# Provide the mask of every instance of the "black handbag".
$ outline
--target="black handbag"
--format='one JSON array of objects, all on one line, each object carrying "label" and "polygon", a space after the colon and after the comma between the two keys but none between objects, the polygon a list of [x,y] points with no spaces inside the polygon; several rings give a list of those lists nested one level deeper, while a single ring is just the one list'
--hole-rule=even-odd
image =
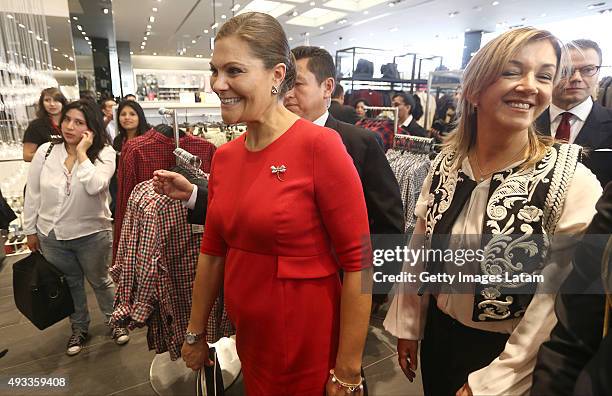
[{"label": "black handbag", "polygon": [[196,373],[196,396],[224,396],[225,390],[221,369],[215,349],[216,348],[210,347],[209,351],[211,358],[215,365],[210,367],[205,366]]},{"label": "black handbag", "polygon": [[74,312],[74,303],[67,282],[63,273],[50,263],[38,251],[33,253],[13,264],[13,289],[15,303],[20,312],[30,320],[38,329],[42,330],[62,320]]}]

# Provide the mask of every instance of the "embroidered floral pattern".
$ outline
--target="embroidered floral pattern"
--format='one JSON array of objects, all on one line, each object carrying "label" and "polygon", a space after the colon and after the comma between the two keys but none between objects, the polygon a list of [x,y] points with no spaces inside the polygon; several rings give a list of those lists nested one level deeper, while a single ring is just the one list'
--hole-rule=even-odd
[{"label": "embroidered floral pattern", "polygon": [[529,205],[519,210],[517,216],[519,219],[529,223],[539,222],[543,214],[542,210],[534,206]]}]

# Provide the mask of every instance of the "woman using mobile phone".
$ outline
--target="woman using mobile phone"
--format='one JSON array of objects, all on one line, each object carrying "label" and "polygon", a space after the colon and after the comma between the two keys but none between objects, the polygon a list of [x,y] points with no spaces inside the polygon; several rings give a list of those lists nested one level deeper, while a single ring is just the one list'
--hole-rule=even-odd
[{"label": "woman using mobile phone", "polygon": [[[46,259],[65,274],[74,302],[75,311],[70,317],[72,333],[67,346],[67,354],[73,356],[80,352],[87,339],[90,321],[84,284],[85,276],[93,289],[100,308],[108,320],[112,314],[115,287],[108,273],[112,248],[112,230],[109,206],[109,183],[115,169],[115,153],[105,132],[101,112],[95,103],[83,99],[64,106],[60,120],[61,140],[42,144],[36,152],[29,170],[24,211],[25,217],[25,231],[29,248],[33,251],[40,251]],[[127,329],[114,328],[111,335],[117,344],[125,344],[129,339]]]}]

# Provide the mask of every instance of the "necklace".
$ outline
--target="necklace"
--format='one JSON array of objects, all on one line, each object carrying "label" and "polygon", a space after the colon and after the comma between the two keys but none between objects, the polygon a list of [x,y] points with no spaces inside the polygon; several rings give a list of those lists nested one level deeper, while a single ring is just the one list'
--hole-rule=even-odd
[{"label": "necklace", "polygon": [[482,170],[479,164],[478,157],[475,152],[474,155],[475,164],[477,168],[479,175],[479,182],[483,181],[496,171],[502,169],[511,164],[517,160],[521,153],[523,153],[525,148],[526,148],[528,143],[526,143],[512,158],[501,166],[487,173]]}]

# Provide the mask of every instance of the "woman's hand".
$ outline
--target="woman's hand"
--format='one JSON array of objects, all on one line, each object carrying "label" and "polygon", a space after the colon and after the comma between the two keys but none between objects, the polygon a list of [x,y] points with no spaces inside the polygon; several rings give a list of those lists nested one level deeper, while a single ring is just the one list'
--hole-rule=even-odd
[{"label": "woman's hand", "polygon": [[85,131],[82,135],[81,139],[78,145],[77,146],[77,153],[79,153],[86,154],[87,150],[92,146],[94,140],[94,136],[93,132],[89,131]]},{"label": "woman's hand", "polygon": [[163,170],[158,170],[154,172],[153,181],[153,188],[158,194],[165,195],[175,200],[188,201],[193,191],[194,186],[182,175],[174,172]]},{"label": "woman's hand", "polygon": [[416,376],[416,370],[418,366],[418,347],[419,341],[417,340],[398,339],[397,345],[398,357],[400,366],[402,370],[411,383]]},{"label": "woman's hand", "polygon": [[205,340],[201,340],[195,344],[190,345],[184,342],[181,350],[181,355],[186,364],[187,367],[195,371],[196,371],[205,366],[213,366],[214,362],[210,359],[209,354],[209,348],[207,343]]},{"label": "woman's hand", "polygon": [[470,387],[468,383],[467,382],[456,392],[456,396],[473,396],[473,394]]},{"label": "woman's hand", "polygon": [[30,251],[34,252],[36,251],[40,251],[40,243],[38,238],[36,234],[31,234],[33,235],[27,235],[27,245],[30,250]]},{"label": "woman's hand", "polygon": [[[363,389],[352,393],[349,393],[348,390],[337,383],[333,383],[330,374],[328,381],[326,385],[326,396],[345,396],[349,394],[353,396],[359,396],[363,395]],[[343,381],[343,382],[355,384],[358,383],[361,377],[361,373],[357,372],[357,376],[351,376],[351,378],[346,378],[336,373],[337,378]]]}]

